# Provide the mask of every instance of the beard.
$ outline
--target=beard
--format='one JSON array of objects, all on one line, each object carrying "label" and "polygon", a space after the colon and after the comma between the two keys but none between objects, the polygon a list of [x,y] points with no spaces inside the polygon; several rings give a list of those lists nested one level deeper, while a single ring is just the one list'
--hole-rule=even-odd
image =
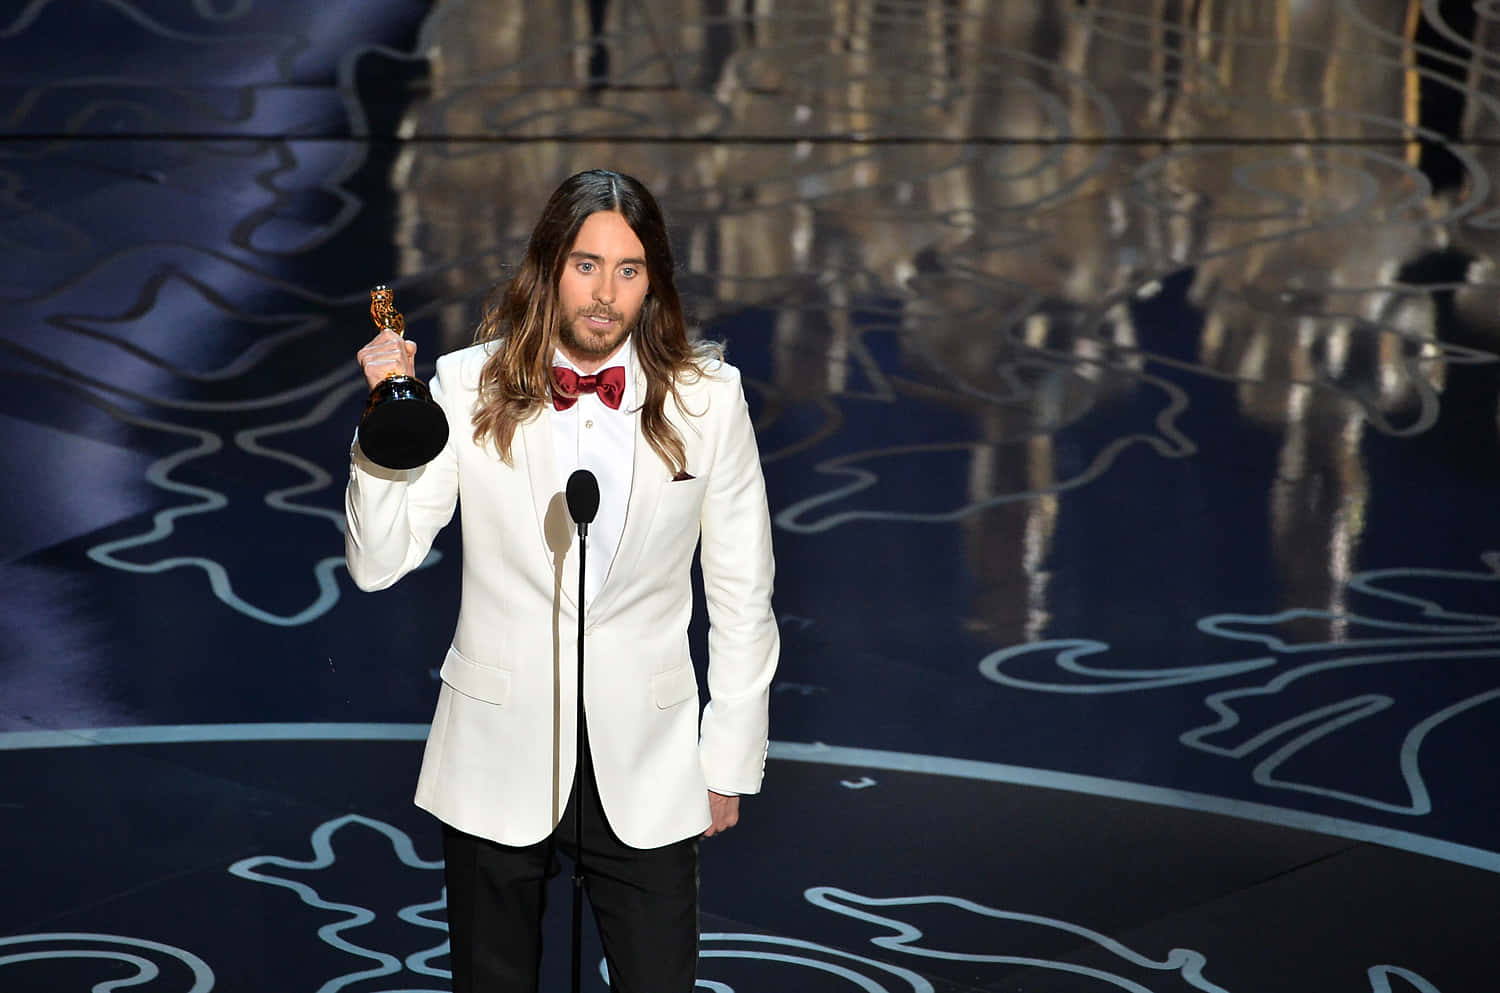
[{"label": "beard", "polygon": [[[565,322],[560,330],[561,342],[566,349],[576,354],[598,358],[604,358],[614,353],[626,339],[634,332],[640,321],[640,313],[628,325],[624,319],[624,315],[616,311],[599,308],[584,308],[576,312],[571,319]],[[616,322],[608,330],[602,331],[591,327],[586,321],[591,316],[605,316]]]}]

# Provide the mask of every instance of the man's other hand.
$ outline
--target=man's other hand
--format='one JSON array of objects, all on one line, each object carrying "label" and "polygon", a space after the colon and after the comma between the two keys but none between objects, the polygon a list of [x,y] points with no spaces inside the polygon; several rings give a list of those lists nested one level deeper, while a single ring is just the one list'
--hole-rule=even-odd
[{"label": "man's other hand", "polygon": [[739,816],[739,796],[726,796],[710,791],[708,795],[712,823],[703,833],[703,837],[711,837],[732,827],[737,823]]}]

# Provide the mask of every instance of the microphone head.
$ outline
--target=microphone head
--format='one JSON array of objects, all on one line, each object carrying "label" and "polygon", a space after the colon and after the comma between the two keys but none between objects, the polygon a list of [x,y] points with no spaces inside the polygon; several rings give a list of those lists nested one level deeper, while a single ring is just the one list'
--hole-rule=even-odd
[{"label": "microphone head", "polygon": [[578,469],[571,474],[566,485],[566,501],[570,516],[576,524],[585,525],[592,522],[598,510],[600,495],[596,478],[593,473],[585,469]]}]

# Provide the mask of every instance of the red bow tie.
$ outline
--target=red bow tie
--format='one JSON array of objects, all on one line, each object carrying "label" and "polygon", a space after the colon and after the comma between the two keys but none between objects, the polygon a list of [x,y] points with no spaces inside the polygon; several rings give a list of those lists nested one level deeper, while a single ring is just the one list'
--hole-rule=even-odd
[{"label": "red bow tie", "polygon": [[606,406],[616,410],[620,407],[625,384],[625,371],[623,366],[608,367],[593,375],[581,375],[567,367],[553,366],[552,373],[556,387],[552,392],[554,407],[560,411],[568,409],[575,404],[579,394],[595,393]]}]

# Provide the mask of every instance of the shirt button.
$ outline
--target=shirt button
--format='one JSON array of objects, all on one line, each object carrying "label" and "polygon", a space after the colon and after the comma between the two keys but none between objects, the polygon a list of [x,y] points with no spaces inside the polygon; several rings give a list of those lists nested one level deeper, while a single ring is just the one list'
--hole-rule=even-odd
[{"label": "shirt button", "polygon": [[585,428],[591,429],[594,423],[592,419],[590,419],[585,421]]}]

